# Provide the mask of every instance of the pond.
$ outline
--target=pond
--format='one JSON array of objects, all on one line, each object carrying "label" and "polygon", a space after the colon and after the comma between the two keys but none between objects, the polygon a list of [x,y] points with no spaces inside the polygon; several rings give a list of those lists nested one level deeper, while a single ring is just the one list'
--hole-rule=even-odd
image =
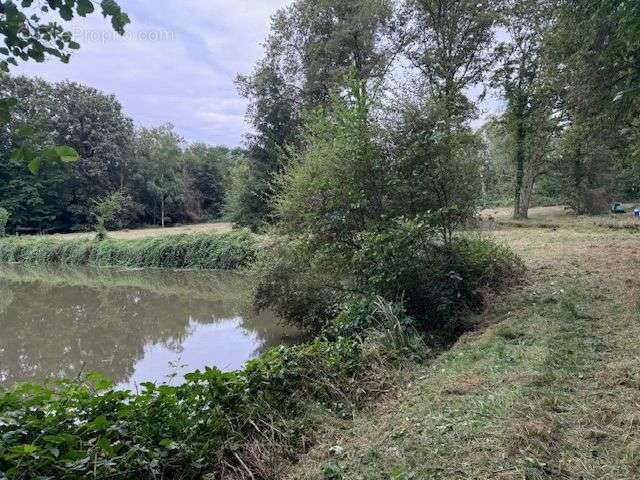
[{"label": "pond", "polygon": [[241,274],[221,272],[157,270],[124,271],[73,267],[67,268],[0,266],[0,382],[6,386],[19,382],[41,382],[51,378],[73,378],[83,373],[99,371],[111,378],[119,387],[136,390],[142,381],[178,384],[185,373],[209,366],[230,370],[241,368],[245,362],[273,346],[296,342],[296,332],[283,326],[268,312],[256,313],[251,307],[249,295],[249,279]]}]

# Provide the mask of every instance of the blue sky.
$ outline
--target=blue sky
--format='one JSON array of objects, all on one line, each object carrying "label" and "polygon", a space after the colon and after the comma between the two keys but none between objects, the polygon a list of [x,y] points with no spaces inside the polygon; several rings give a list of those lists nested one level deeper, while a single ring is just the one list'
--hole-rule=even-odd
[{"label": "blue sky", "polygon": [[254,64],[262,55],[261,43],[268,33],[271,15],[279,8],[288,4],[289,0],[119,0],[120,4],[132,19],[126,38],[120,38],[110,30],[110,25],[98,14],[66,24],[82,47],[66,65],[54,60],[43,63],[26,63],[12,71],[53,81],[70,80],[85,84],[116,95],[127,113],[138,125],[153,126],[170,121],[186,140],[233,146],[240,145],[248,128],[244,121],[246,102],[237,94],[233,81],[238,73],[251,73]]}]

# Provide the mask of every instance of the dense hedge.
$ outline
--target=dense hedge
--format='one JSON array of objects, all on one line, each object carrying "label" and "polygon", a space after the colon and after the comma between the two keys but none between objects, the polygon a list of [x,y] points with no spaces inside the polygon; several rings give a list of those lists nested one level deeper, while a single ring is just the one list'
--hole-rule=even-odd
[{"label": "dense hedge", "polygon": [[255,236],[245,229],[219,234],[195,234],[175,235],[129,240],[119,240],[109,239],[102,241],[90,239],[65,239],[41,237],[13,237],[0,239],[0,262],[7,263],[85,265],[129,267],[133,268],[152,267],[177,268],[233,269],[246,266],[254,260],[257,248]]}]

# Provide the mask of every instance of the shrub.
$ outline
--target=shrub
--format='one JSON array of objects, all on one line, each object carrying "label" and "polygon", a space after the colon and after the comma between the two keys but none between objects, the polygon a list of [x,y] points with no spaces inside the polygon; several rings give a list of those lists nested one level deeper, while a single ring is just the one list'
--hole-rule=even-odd
[{"label": "shrub", "polygon": [[22,237],[0,240],[0,262],[11,262],[31,264],[45,264],[50,263],[76,265],[115,266],[137,268],[148,267],[181,268],[232,269],[248,266],[256,258],[257,242],[255,236],[246,230],[236,230],[228,233],[216,234],[202,234],[172,235],[131,240],[118,240],[108,239],[100,242],[89,239],[72,240],[41,237]]},{"label": "shrub", "polygon": [[94,201],[94,215],[96,219],[95,232],[96,230],[96,239],[101,241],[107,238],[107,226],[114,220],[116,216],[122,209],[126,198],[124,192],[120,191],[116,191],[109,195]]},{"label": "shrub", "polygon": [[321,271],[313,264],[308,246],[303,240],[275,236],[264,247],[259,254],[253,268],[256,279],[254,294],[255,305],[259,309],[271,308],[281,319],[310,331],[319,331],[326,322],[335,316],[338,306],[345,295],[333,288],[333,277]]},{"label": "shrub", "polygon": [[236,477],[232,473],[253,471],[256,478],[266,478],[269,474],[260,470],[262,463],[252,448],[259,442],[268,442],[267,452],[300,443],[303,429],[311,422],[305,414],[310,404],[348,415],[351,408],[380,388],[380,379],[374,379],[377,363],[386,362],[382,342],[373,349],[354,339],[338,339],[333,342],[320,338],[306,344],[273,349],[260,358],[249,362],[243,370],[224,373],[214,368],[186,375],[184,384],[176,387],[144,383],[140,394],[112,390],[108,381],[94,374],[82,381],[62,381],[50,387],[23,385],[11,391],[0,392],[0,439],[0,471],[9,479],[50,478],[72,479],[121,477],[141,479],[172,478],[196,479],[209,472],[216,478]]},{"label": "shrub", "polygon": [[10,215],[8,211],[4,208],[0,206],[0,237],[2,237],[6,236],[6,227]]},{"label": "shrub", "polygon": [[432,225],[424,217],[410,220],[400,219],[395,228],[384,231],[364,234],[361,247],[353,257],[353,269],[358,287],[367,290],[370,295],[379,295],[392,301],[404,304],[409,315],[416,318],[422,329],[431,330],[451,327],[450,323],[463,311],[480,307],[482,303],[481,291],[499,289],[513,281],[522,272],[522,265],[518,258],[505,247],[498,246],[488,240],[477,238],[456,238],[450,243],[443,243]]}]

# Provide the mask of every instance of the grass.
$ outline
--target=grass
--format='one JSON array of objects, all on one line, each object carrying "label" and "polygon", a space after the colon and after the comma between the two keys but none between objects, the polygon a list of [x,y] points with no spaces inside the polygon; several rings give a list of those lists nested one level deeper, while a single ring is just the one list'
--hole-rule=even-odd
[{"label": "grass", "polygon": [[[224,233],[232,230],[234,224],[227,222],[208,222],[208,223],[184,225],[165,228],[160,228],[156,227],[135,229],[129,229],[107,232],[110,238],[122,240],[128,240],[152,237],[157,237],[198,233]],[[90,239],[95,237],[95,232],[80,232],[78,233],[73,233],[50,235],[54,238],[71,240],[80,239]]]},{"label": "grass", "polygon": [[525,220],[512,220],[512,207],[500,207],[484,209],[481,213],[481,217],[492,222],[501,227],[522,227],[565,228],[569,227],[574,229],[589,230],[595,227],[606,228],[636,228],[640,230],[640,219],[634,217],[633,211],[637,204],[626,204],[627,214],[614,214],[610,213],[596,216],[577,216],[572,214],[562,206],[555,206],[534,208],[529,211],[529,218]]},{"label": "grass", "polygon": [[255,257],[257,246],[256,237],[247,230],[237,230],[229,232],[214,234],[189,234],[122,240],[109,238],[103,241],[97,241],[93,239],[62,239],[54,237],[11,237],[0,239],[0,263],[87,265],[106,267],[142,268],[147,267],[178,268],[235,269],[250,264]]},{"label": "grass", "polygon": [[[492,308],[476,319],[480,328],[462,337],[451,350],[416,371],[377,407],[358,412],[353,419],[332,423],[321,433],[319,442],[299,463],[290,466],[280,478],[301,479],[574,479],[619,479],[640,477],[640,418],[637,407],[640,402],[640,279],[637,274],[640,261],[637,233],[624,230],[609,230],[598,226],[598,217],[566,222],[561,229],[506,227],[492,234],[525,258],[529,271],[527,285],[503,298],[496,299]],[[552,222],[545,214],[534,209],[535,221]]]}]

